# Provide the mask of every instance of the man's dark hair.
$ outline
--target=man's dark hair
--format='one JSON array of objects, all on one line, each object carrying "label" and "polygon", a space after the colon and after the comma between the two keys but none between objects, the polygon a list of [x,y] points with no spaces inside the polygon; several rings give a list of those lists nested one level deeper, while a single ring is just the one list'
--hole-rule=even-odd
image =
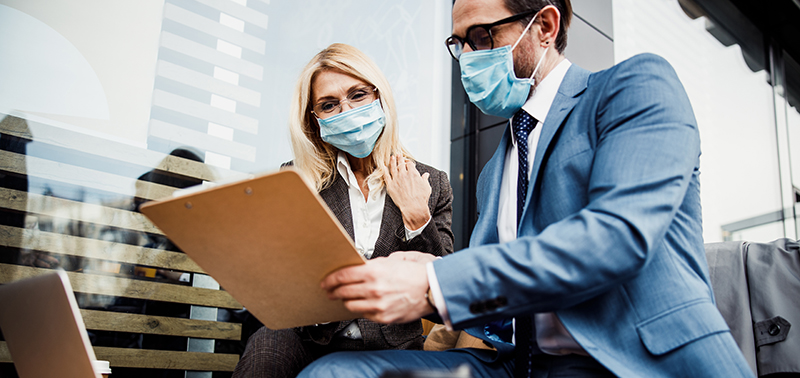
[{"label": "man's dark hair", "polygon": [[[570,25],[572,14],[571,0],[504,0],[506,8],[513,14],[522,13],[531,10],[538,10],[543,8],[548,5],[553,5],[560,11],[560,28],[557,36],[555,45],[558,52],[563,54],[567,44],[567,31]],[[523,25],[527,25],[533,16],[519,20]]]}]

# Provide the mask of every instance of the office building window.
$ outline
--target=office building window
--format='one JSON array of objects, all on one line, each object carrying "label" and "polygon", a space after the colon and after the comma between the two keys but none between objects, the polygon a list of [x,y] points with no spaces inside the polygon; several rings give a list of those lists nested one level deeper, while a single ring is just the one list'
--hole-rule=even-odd
[{"label": "office building window", "polygon": [[784,61],[787,75],[792,75],[793,60],[785,59],[778,46],[765,43],[766,37],[743,13],[734,10],[729,14],[709,13],[704,1],[655,0],[644,2],[632,0],[614,0],[614,58],[618,62],[638,53],[649,52],[661,55],[672,64],[686,89],[698,121],[702,148],[700,181],[703,210],[704,239],[708,242],[727,240],[769,241],[782,237],[797,238],[795,215],[791,183],[797,183],[798,157],[790,157],[792,144],[796,149],[800,144],[797,108],[787,101],[785,93],[793,95],[791,86],[787,89],[782,67]]}]

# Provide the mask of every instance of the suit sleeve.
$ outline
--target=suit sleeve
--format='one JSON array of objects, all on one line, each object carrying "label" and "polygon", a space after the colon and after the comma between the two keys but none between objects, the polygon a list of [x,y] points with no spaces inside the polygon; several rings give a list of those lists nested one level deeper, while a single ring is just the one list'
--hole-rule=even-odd
[{"label": "suit sleeve", "polygon": [[424,229],[421,234],[407,242],[405,250],[415,250],[430,253],[437,256],[444,256],[452,253],[454,237],[451,229],[452,219],[452,204],[453,198],[452,189],[446,174],[443,172],[432,168],[428,171],[430,174],[430,181],[432,189],[432,193],[429,202],[429,206],[432,218],[430,223]]},{"label": "suit sleeve", "polygon": [[[633,278],[646,266],[655,249],[660,248],[668,228],[673,222],[697,167],[700,152],[698,131],[688,98],[674,71],[665,60],[653,55],[642,55],[625,62],[603,73],[592,92],[583,94],[592,105],[581,116],[580,122],[593,122],[597,140],[591,158],[591,169],[586,188],[563,188],[565,197],[580,190],[586,190],[588,202],[582,209],[549,225],[535,236],[525,236],[508,243],[473,247],[433,263],[453,325],[457,329],[482,324],[491,319],[554,311],[581,303]],[[470,306],[493,300],[499,305],[495,311],[470,311]],[[542,176],[542,185],[547,185],[547,176]]]}]

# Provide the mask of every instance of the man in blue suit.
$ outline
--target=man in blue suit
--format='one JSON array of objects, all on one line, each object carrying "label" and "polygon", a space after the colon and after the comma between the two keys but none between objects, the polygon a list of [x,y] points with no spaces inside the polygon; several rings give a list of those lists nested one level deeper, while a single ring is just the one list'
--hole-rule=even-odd
[{"label": "man in blue suit", "polygon": [[460,63],[463,84],[471,100],[485,113],[512,118],[496,152],[480,174],[477,192],[479,215],[468,249],[434,261],[415,253],[400,253],[332,273],[321,283],[332,299],[343,299],[347,307],[377,322],[398,323],[433,314],[452,329],[464,329],[494,347],[496,351],[460,350],[441,352],[390,351],[364,354],[332,354],[309,367],[300,376],[378,377],[383,371],[425,368],[449,370],[466,363],[477,377],[515,376],[520,377],[570,376],[593,377],[745,377],[753,375],[714,304],[703,247],[698,175],[700,148],[698,130],[688,98],[673,69],[664,59],[653,55],[639,55],[604,71],[592,73],[571,64],[563,55],[571,12],[570,0],[456,0],[453,10],[453,35],[446,41],[452,55]]}]

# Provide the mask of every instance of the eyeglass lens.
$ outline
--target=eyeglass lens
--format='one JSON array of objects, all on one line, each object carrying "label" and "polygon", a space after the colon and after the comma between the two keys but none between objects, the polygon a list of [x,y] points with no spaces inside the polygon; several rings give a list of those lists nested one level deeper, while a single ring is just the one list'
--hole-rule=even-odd
[{"label": "eyeglass lens", "polygon": [[490,32],[487,28],[481,27],[477,27],[468,31],[467,40],[470,44],[473,49],[478,50],[482,50],[491,49],[493,46],[493,40]]},{"label": "eyeglass lens", "polygon": [[353,109],[367,104],[375,100],[375,88],[367,87],[361,87],[349,93],[346,98],[339,101],[337,100],[331,100],[318,103],[314,106],[314,112],[320,116],[324,115],[327,116],[340,113],[344,102],[348,103]]},{"label": "eyeglass lens", "polygon": [[446,44],[451,54],[455,59],[459,58],[463,51],[464,43],[467,43],[474,51],[481,50],[487,50],[493,48],[493,40],[488,27],[478,26],[469,29],[465,41],[460,38],[454,36],[447,39]]}]

